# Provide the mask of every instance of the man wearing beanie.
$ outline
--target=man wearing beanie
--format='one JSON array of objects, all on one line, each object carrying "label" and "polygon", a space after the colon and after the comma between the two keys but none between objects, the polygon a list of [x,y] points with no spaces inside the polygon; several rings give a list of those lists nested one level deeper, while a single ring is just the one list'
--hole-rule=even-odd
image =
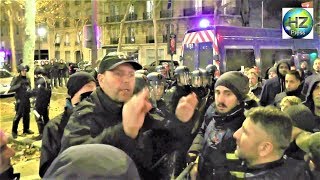
[{"label": "man wearing beanie", "polygon": [[[153,164],[152,160],[153,156],[153,144],[151,136],[157,136],[157,130],[170,131],[168,138],[185,137],[179,134],[180,127],[174,128],[160,125],[161,119],[155,119],[158,117],[162,118],[160,114],[157,116],[151,116],[149,112],[152,106],[148,99],[149,95],[148,89],[144,89],[137,94],[133,95],[135,83],[135,71],[142,68],[140,64],[133,60],[121,54],[116,55],[106,55],[102,60],[98,69],[98,75],[99,87],[85,100],[80,103],[71,115],[62,137],[60,154],[71,146],[83,144],[108,144],[117,147],[129,155],[136,164],[142,179],[152,179],[157,178],[151,173]],[[190,94],[181,98],[175,112],[175,118],[179,119],[178,123],[182,124],[186,122],[190,121],[198,102],[195,93]]]},{"label": "man wearing beanie", "polygon": [[271,105],[274,103],[274,99],[277,94],[285,91],[285,76],[289,70],[290,69],[290,65],[288,61],[289,60],[282,60],[278,62],[276,67],[277,71],[277,77],[272,78],[267,80],[264,85],[263,84],[262,91],[260,97],[260,105],[263,106]]},{"label": "man wearing beanie", "polygon": [[225,73],[216,80],[215,87],[215,102],[210,106],[206,112],[202,126],[192,145],[189,150],[189,156],[199,156],[199,165],[197,165],[193,168],[198,168],[198,177],[201,179],[223,179],[229,175],[229,171],[239,162],[231,162],[226,157],[226,153],[233,153],[236,147],[236,143],[232,136],[235,131],[240,127],[245,119],[244,112],[244,101],[249,91],[249,79],[240,72],[235,71],[231,71]]},{"label": "man wearing beanie", "polygon": [[82,100],[89,96],[96,88],[96,83],[94,77],[90,73],[84,72],[78,72],[72,75],[71,75],[67,83],[67,88],[69,97],[66,100],[66,104],[63,113],[57,116],[52,120],[48,122],[44,129],[42,140],[41,154],[40,159],[40,165],[39,174],[42,178],[46,171],[52,162],[58,155],[60,150],[61,144],[61,140],[63,132],[71,114],[72,114],[74,107]]},{"label": "man wearing beanie", "polygon": [[[292,134],[297,134],[297,133],[302,131],[313,132],[316,126],[315,118],[309,108],[302,104],[297,104],[299,105],[293,105],[288,107],[284,112],[285,112],[289,115],[292,120],[293,126]],[[295,139],[293,139],[293,140],[290,144],[290,146],[286,149],[285,153],[286,155],[295,159],[302,160],[304,159],[305,152],[297,146]]]}]

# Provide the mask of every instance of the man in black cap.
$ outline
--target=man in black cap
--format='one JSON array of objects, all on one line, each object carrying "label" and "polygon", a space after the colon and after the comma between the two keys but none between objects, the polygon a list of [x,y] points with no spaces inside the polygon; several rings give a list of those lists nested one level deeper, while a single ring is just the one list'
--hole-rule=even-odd
[{"label": "man in black cap", "polygon": [[65,109],[63,113],[57,116],[52,120],[48,122],[43,131],[42,143],[40,161],[40,168],[39,173],[40,177],[42,177],[52,162],[58,155],[60,150],[61,144],[61,140],[63,133],[64,129],[75,106],[82,100],[89,96],[96,88],[96,83],[94,77],[90,73],[84,72],[78,72],[72,75],[71,75],[67,83],[68,95],[71,96],[67,98],[66,101]]},{"label": "man in black cap", "polygon": [[[142,69],[140,64],[124,56],[110,56],[106,55],[103,59],[100,64],[98,72],[98,79],[100,87],[90,95],[90,97],[79,104],[70,118],[63,135],[61,146],[61,152],[71,146],[82,144],[109,144],[122,150],[128,154],[135,162],[142,177],[148,179],[152,178],[152,174],[147,175],[151,167],[152,151],[151,143],[148,134],[151,133],[153,128],[163,128],[154,126],[155,119],[147,114],[152,107],[150,102],[148,101],[149,93],[147,89],[142,90],[139,94],[133,95],[135,80],[135,70]],[[191,119],[194,110],[198,102],[195,94],[191,94],[181,98],[175,113],[176,117],[182,122],[187,122]]]},{"label": "man in black cap", "polygon": [[27,76],[27,71],[28,73],[29,67],[26,65],[20,64],[18,67],[19,76],[13,78],[11,83],[10,86],[11,86],[9,92],[15,92],[15,100],[16,98],[15,106],[16,114],[13,120],[12,132],[12,136],[15,140],[16,139],[18,134],[18,125],[21,118],[22,116],[23,120],[23,134],[33,134],[33,132],[29,129],[30,123],[30,114],[29,116],[30,110],[30,98],[32,94],[31,93],[30,80]]},{"label": "man in black cap", "polygon": [[233,153],[236,147],[236,143],[232,136],[235,131],[240,128],[245,118],[244,113],[244,101],[246,98],[249,91],[249,79],[240,72],[235,71],[231,71],[225,73],[216,80],[215,87],[215,101],[208,109],[204,117],[204,121],[200,129],[189,150],[189,158],[194,159],[199,155],[199,165],[195,165],[193,172],[198,168],[199,173],[198,177],[201,179],[224,179],[225,175],[229,175],[229,171],[233,168],[233,163],[226,158],[226,153]]}]

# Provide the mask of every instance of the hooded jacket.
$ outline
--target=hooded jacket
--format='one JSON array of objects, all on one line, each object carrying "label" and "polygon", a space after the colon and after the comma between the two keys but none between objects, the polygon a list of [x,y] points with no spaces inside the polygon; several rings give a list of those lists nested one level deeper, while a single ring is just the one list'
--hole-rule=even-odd
[{"label": "hooded jacket", "polygon": [[320,76],[316,76],[310,83],[309,86],[306,96],[305,101],[302,103],[305,105],[311,110],[315,117],[316,121],[316,129],[319,130],[320,128],[320,117],[316,115],[315,116],[315,111],[313,98],[312,95],[314,90],[316,86],[320,81]]},{"label": "hooded jacket", "polygon": [[274,99],[277,94],[281,92],[284,92],[285,88],[285,76],[281,75],[279,71],[279,66],[284,63],[287,64],[288,68],[290,68],[290,67],[289,63],[285,60],[280,60],[282,61],[279,61],[276,68],[277,70],[277,74],[278,76],[271,79],[268,79],[263,86],[262,91],[260,97],[260,105],[263,106],[271,105],[274,103]]},{"label": "hooded jacket", "polygon": [[275,96],[274,103],[275,106],[280,107],[280,103],[283,98],[287,96],[295,96],[301,99],[301,101],[304,101],[305,100],[305,96],[301,94],[301,91],[303,87],[303,84],[300,84],[298,88],[296,90],[288,92],[288,91],[283,92],[279,93]]}]

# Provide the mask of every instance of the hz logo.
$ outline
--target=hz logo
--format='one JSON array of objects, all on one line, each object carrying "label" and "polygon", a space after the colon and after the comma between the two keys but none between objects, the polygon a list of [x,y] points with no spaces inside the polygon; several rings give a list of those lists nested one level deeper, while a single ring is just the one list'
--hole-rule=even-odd
[{"label": "hz logo", "polygon": [[313,39],[313,8],[283,8],[282,11],[282,38],[285,39]]}]

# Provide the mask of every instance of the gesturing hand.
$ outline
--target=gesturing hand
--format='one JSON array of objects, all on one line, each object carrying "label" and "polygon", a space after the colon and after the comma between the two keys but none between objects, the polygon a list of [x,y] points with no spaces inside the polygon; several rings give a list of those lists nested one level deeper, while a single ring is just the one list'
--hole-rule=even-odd
[{"label": "gesturing hand", "polygon": [[182,97],[181,97],[179,101],[175,112],[176,116],[180,121],[184,122],[188,122],[192,117],[194,113],[194,111],[198,104],[198,100],[196,94],[193,92],[186,96]]},{"label": "gesturing hand", "polygon": [[142,125],[143,125],[146,113],[149,112],[152,107],[151,103],[148,100],[149,94],[149,90],[146,88],[136,95],[133,96],[130,100],[125,103],[122,112],[123,127],[126,135],[134,139],[136,138]]}]

